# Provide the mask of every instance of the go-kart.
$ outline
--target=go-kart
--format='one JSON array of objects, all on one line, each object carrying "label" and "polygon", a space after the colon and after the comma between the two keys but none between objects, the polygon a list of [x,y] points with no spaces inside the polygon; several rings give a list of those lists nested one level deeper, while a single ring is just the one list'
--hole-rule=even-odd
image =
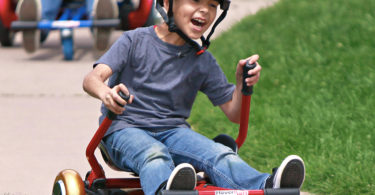
[{"label": "go-kart", "polygon": [[4,46],[11,46],[13,41],[13,34],[18,31],[31,29],[60,30],[61,42],[65,60],[72,60],[74,55],[73,38],[73,29],[78,28],[114,28],[124,30],[134,29],[138,27],[147,26],[151,25],[155,23],[154,2],[153,0],[140,0],[139,5],[135,6],[131,0],[118,1],[118,4],[120,16],[116,19],[94,20],[89,19],[86,13],[85,2],[84,0],[64,0],[62,7],[55,21],[18,21],[15,13],[16,1],[14,0],[0,0],[0,30],[1,44]]},{"label": "go-kart", "polygon": [[[53,195],[59,195],[63,194],[72,195],[80,195],[87,194],[91,195],[98,194],[123,194],[134,195],[143,194],[141,187],[139,177],[119,178],[107,178],[102,167],[98,161],[94,154],[96,147],[100,149],[103,158],[109,167],[116,170],[121,170],[112,161],[101,141],[107,130],[110,126],[113,119],[115,119],[116,115],[110,111],[97,130],[86,149],[86,156],[91,167],[84,180],[81,177],[75,170],[67,169],[60,172],[55,179],[53,189]],[[161,191],[161,195],[299,195],[301,191],[297,188],[284,189],[286,188],[276,189],[252,190],[241,190],[220,188],[210,184],[208,179],[198,180],[196,188],[190,191],[165,190]],[[247,136],[251,97],[253,91],[252,86],[246,86],[245,79],[251,76],[244,73],[243,80],[244,83],[242,91],[242,105],[239,132],[237,139],[235,140],[230,136],[222,134],[213,139],[215,141],[221,143],[229,147],[235,152],[237,152],[244,142]],[[247,63],[242,70],[246,73],[251,69],[255,68],[256,65]],[[129,100],[129,96],[126,96],[120,92],[119,94],[125,101]]]}]

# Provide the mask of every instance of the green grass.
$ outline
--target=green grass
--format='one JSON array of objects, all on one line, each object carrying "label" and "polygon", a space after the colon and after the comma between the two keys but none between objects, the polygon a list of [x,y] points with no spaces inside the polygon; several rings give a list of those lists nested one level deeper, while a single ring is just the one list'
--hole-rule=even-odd
[{"label": "green grass", "polygon": [[[217,58],[229,80],[235,82],[234,74],[237,61],[257,52],[261,56],[260,63],[263,68],[260,81],[254,88],[250,118],[250,125],[248,138],[240,151],[240,155],[255,168],[264,172],[270,172],[273,167],[278,166],[282,159],[289,154],[298,154],[306,161],[306,179],[302,190],[320,194],[375,194],[375,186],[375,81],[375,0],[281,0],[277,4],[243,20],[213,42],[210,50]],[[220,133],[226,133],[236,138],[238,126],[229,122],[219,108],[213,106],[203,94],[199,94],[190,119],[193,128],[209,137],[213,137]]]}]

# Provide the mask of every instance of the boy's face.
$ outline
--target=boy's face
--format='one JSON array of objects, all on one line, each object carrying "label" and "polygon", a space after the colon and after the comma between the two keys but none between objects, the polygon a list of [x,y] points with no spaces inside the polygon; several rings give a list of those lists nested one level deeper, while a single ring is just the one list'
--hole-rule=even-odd
[{"label": "boy's face", "polygon": [[219,5],[218,1],[214,0],[174,0],[173,11],[175,22],[178,27],[191,39],[199,39],[207,29],[208,29],[215,19],[218,5]]}]

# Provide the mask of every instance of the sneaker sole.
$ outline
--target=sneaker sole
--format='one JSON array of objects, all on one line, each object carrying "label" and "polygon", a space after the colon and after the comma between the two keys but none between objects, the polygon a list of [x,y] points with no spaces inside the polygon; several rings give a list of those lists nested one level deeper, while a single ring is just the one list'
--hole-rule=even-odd
[{"label": "sneaker sole", "polygon": [[[94,3],[94,8],[97,8],[93,10],[95,10],[94,17],[96,19],[110,19],[117,18],[118,16],[118,10],[116,2],[112,0],[96,0]],[[95,28],[94,31],[94,40],[95,38],[94,46],[97,50],[102,51],[107,49],[109,45],[110,41],[110,37],[113,30],[113,28]],[[110,10],[112,11],[107,11]]]},{"label": "sneaker sole", "polygon": [[166,190],[194,190],[197,181],[195,169],[189,164],[185,163],[178,165],[172,172],[170,178],[174,178],[173,179],[169,179],[167,183]]},{"label": "sneaker sole", "polygon": [[275,177],[274,184],[274,188],[300,188],[302,185],[304,181],[305,177],[305,169],[303,160],[298,156],[294,155],[290,155],[284,160],[278,169],[277,172],[282,174],[276,174]]},{"label": "sneaker sole", "polygon": [[[94,18],[97,19],[110,19],[117,18],[118,16],[118,10],[116,1],[110,0],[96,0],[94,3],[93,7],[97,9],[95,9]],[[112,11],[107,11],[110,10]]]},{"label": "sneaker sole", "polygon": [[23,42],[23,46],[26,51],[26,52],[31,53],[35,52],[39,47],[39,44],[40,30],[25,30],[22,32]]},{"label": "sneaker sole", "polygon": [[[41,17],[41,13],[40,15],[41,9],[41,5],[39,1],[33,0],[23,0],[19,2],[17,8],[16,7],[16,12],[19,18],[18,19],[18,20],[23,21],[39,21]],[[36,9],[36,13],[35,11]]]},{"label": "sneaker sole", "polygon": [[[36,0],[22,0],[18,5],[16,9],[16,12],[18,16],[20,21],[39,21],[41,16],[40,17],[41,6],[40,2]],[[22,31],[23,41],[23,46],[25,50],[29,53],[31,53],[35,51],[39,46],[40,38],[40,30],[26,30]]]},{"label": "sneaker sole", "polygon": [[97,50],[102,51],[106,50],[108,47],[110,42],[110,38],[112,31],[112,29],[106,28],[96,28],[95,30],[94,28],[95,40],[95,44],[94,46]]}]

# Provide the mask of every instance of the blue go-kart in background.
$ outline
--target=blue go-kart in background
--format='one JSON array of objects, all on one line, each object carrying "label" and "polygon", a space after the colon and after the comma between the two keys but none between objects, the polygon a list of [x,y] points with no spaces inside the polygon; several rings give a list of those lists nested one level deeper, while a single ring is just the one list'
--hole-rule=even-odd
[{"label": "blue go-kart in background", "polygon": [[14,34],[15,32],[30,29],[34,29],[59,30],[61,39],[63,53],[65,60],[72,60],[74,55],[74,49],[73,30],[76,28],[115,28],[121,30],[127,30],[134,29],[138,27],[153,25],[157,19],[154,9],[154,0],[140,0],[138,6],[135,6],[131,0],[118,1],[119,14],[119,18],[115,19],[93,20],[88,17],[86,13],[85,0],[66,0],[64,1],[59,14],[55,21],[18,21],[15,12],[17,1],[15,0],[0,0],[0,40],[3,47],[12,46]]}]

